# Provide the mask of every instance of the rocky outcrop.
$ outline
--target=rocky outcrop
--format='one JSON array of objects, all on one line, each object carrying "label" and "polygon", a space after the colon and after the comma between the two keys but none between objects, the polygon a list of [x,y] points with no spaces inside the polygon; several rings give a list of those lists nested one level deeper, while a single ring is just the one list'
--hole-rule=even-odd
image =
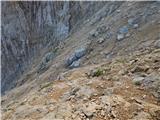
[{"label": "rocky outcrop", "polygon": [[15,80],[19,78],[19,76],[23,74],[29,67],[31,65],[34,58],[39,55],[39,51],[43,49],[49,45],[56,46],[59,42],[61,40],[65,39],[74,28],[94,13],[100,8],[104,5],[104,2],[50,2],[24,2],[21,1],[17,2],[2,2],[2,92],[15,86]]},{"label": "rocky outcrop", "polygon": [[[67,58],[66,62],[66,66],[71,66],[69,67],[74,68],[74,66],[77,66],[78,68],[79,65],[79,59],[85,55],[86,53],[86,48],[80,48],[76,50],[75,51],[72,55]],[[78,64],[78,67],[77,65],[75,64]]]}]

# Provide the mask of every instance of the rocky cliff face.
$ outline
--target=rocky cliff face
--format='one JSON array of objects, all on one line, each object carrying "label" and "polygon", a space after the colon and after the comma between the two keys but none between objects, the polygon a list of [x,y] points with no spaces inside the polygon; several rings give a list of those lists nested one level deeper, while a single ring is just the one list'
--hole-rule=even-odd
[{"label": "rocky cliff face", "polygon": [[20,75],[24,73],[26,69],[30,66],[35,56],[38,56],[40,50],[46,47],[51,44],[56,46],[59,42],[59,41],[64,39],[69,35],[70,31],[78,25],[85,19],[94,13],[105,4],[102,2],[96,3],[98,2],[2,2],[2,92],[13,87],[15,81]]}]

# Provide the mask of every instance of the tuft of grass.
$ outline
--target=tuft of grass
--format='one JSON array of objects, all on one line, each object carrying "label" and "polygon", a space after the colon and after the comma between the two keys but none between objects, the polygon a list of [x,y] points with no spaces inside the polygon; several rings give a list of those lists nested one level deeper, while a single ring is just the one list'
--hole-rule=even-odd
[{"label": "tuft of grass", "polygon": [[52,85],[52,82],[50,82],[43,85],[40,85],[40,90],[41,90],[48,87]]},{"label": "tuft of grass", "polygon": [[53,53],[57,53],[58,52],[58,48],[57,47],[53,49]]},{"label": "tuft of grass", "polygon": [[94,72],[93,77],[97,77],[103,75],[105,71],[103,69],[99,68]]},{"label": "tuft of grass", "polygon": [[141,81],[134,81],[134,83],[135,85],[140,86],[141,85]]}]

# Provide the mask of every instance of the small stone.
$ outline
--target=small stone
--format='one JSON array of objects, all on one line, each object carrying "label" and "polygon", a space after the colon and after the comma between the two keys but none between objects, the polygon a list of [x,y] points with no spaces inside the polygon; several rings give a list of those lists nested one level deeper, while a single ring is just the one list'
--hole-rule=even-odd
[{"label": "small stone", "polygon": [[124,36],[127,37],[131,36],[130,35],[130,33],[128,33]]},{"label": "small stone", "polygon": [[126,26],[124,26],[120,28],[119,31],[120,34],[127,34],[128,32],[128,27]]},{"label": "small stone", "polygon": [[154,44],[154,45],[156,48],[160,48],[160,40],[156,40]]},{"label": "small stone", "polygon": [[99,44],[103,43],[105,40],[104,38],[100,38],[98,41]]},{"label": "small stone", "polygon": [[143,95],[143,99],[147,98],[146,97],[146,95]]},{"label": "small stone", "polygon": [[91,102],[95,102],[97,100],[95,99],[91,99]]},{"label": "small stone", "polygon": [[114,111],[111,111],[111,116],[114,118],[116,118],[116,115]]},{"label": "small stone", "polygon": [[85,115],[89,118],[93,117],[93,112],[89,111],[87,111],[86,110]]},{"label": "small stone", "polygon": [[104,25],[100,26],[99,26],[96,31],[100,34],[104,33],[109,29]]},{"label": "small stone", "polygon": [[103,110],[101,110],[101,116],[105,116],[105,111]]},{"label": "small stone", "polygon": [[118,13],[122,11],[121,10],[117,10]]},{"label": "small stone", "polygon": [[124,34],[118,34],[117,37],[118,42],[119,41],[123,39],[124,39]]},{"label": "small stone", "polygon": [[133,27],[134,28],[138,28],[139,25],[138,24],[134,24]]},{"label": "small stone", "polygon": [[95,93],[92,95],[96,96],[99,94]]},{"label": "small stone", "polygon": [[78,90],[79,92],[80,88],[78,87],[76,87],[72,89],[70,93],[70,95],[75,95]]},{"label": "small stone", "polygon": [[142,104],[143,101],[139,99],[135,98],[134,99],[138,104]]},{"label": "small stone", "polygon": [[48,108],[51,112],[52,111],[55,109],[55,106],[53,105],[49,105]]},{"label": "small stone", "polygon": [[131,27],[133,25],[134,21],[133,17],[132,19],[131,17],[128,21],[128,23]]},{"label": "small stone", "polygon": [[99,106],[94,102],[90,102],[83,105],[85,106],[82,108],[83,113],[85,114],[87,118],[92,118],[94,114],[95,112],[96,114],[96,108]]},{"label": "small stone", "polygon": [[137,65],[132,69],[131,70],[132,73],[139,72],[147,72],[148,71],[150,67],[148,66],[139,66]]},{"label": "small stone", "polygon": [[132,97],[129,99],[133,100],[136,98]]},{"label": "small stone", "polygon": [[138,114],[135,110],[133,113],[134,116],[137,116]]},{"label": "small stone", "polygon": [[82,99],[85,101],[89,100],[85,97]]},{"label": "small stone", "polygon": [[104,88],[104,85],[102,84],[98,87],[103,88]]},{"label": "small stone", "polygon": [[93,38],[98,36],[98,32],[96,30],[92,30],[89,34],[89,38]]},{"label": "small stone", "polygon": [[144,80],[144,77],[136,77],[133,79],[133,83],[136,85],[141,85],[143,80]]},{"label": "small stone", "polygon": [[106,20],[104,19],[106,18],[102,18],[102,21]]},{"label": "small stone", "polygon": [[103,90],[103,94],[106,95],[108,95],[109,96],[113,94],[114,89],[112,88],[107,88]]}]

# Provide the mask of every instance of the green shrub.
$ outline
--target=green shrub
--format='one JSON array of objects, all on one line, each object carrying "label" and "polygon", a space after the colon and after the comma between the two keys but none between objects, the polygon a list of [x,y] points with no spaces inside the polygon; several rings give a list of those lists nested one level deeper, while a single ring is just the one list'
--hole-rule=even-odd
[{"label": "green shrub", "polygon": [[93,77],[97,77],[103,75],[104,74],[104,70],[100,68],[99,68],[94,72]]}]

